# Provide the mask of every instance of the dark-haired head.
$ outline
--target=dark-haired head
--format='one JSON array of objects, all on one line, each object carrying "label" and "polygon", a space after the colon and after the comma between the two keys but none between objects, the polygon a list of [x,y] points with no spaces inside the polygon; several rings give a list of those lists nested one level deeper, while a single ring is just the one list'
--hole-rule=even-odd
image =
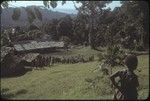
[{"label": "dark-haired head", "polygon": [[125,59],[125,65],[126,65],[128,69],[133,70],[135,70],[136,69],[138,64],[138,60],[136,55],[127,55],[127,57]]}]

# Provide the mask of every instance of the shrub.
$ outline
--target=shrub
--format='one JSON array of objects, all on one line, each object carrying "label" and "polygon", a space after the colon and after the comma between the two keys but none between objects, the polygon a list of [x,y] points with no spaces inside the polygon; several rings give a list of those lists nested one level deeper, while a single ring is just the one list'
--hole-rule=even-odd
[{"label": "shrub", "polygon": [[125,52],[124,51],[120,49],[120,47],[116,45],[117,46],[109,47],[108,46],[107,52],[108,53],[104,55],[105,61],[106,63],[111,65],[112,67],[117,65],[121,65],[123,60],[125,56]]},{"label": "shrub", "polygon": [[136,45],[135,48],[136,51],[143,51],[144,49],[145,48],[141,45]]},{"label": "shrub", "polygon": [[104,59],[104,57],[102,53],[100,53],[96,56],[98,56],[98,61],[100,61]]},{"label": "shrub", "polygon": [[61,39],[59,40],[64,42],[67,47],[71,41],[69,37],[65,36],[63,36],[60,38]]}]

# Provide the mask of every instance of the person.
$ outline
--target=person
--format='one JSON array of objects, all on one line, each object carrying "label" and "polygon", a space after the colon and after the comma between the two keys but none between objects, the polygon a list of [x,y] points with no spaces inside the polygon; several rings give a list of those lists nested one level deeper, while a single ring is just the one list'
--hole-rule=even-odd
[{"label": "person", "polygon": [[[138,85],[139,87],[138,77],[134,72],[134,71],[137,67],[138,63],[138,60],[136,56],[134,55],[127,55],[124,62],[126,67],[128,68],[125,70],[119,71],[111,75],[110,77],[112,84],[116,89],[117,90],[114,95],[114,100],[137,100],[138,95],[137,90]],[[120,78],[118,82],[114,79],[116,78],[118,77]]]}]

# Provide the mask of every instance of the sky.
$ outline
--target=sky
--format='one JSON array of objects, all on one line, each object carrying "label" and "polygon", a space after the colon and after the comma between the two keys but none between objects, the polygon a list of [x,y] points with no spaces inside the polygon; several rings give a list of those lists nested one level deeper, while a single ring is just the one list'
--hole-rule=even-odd
[{"label": "sky", "polygon": [[[54,8],[50,8],[51,10],[56,11],[62,12],[70,14],[74,13],[72,14],[74,14],[78,13],[77,12],[74,7],[74,5],[72,1],[67,1],[66,4],[65,3],[62,7],[61,2],[62,1],[58,1],[58,3],[57,7],[53,9]],[[40,6],[44,6],[43,3],[43,1],[18,1],[14,2],[15,1],[9,3],[10,8],[11,7],[24,7],[33,5]],[[120,7],[121,6],[120,1],[113,1],[111,4],[107,5],[107,8],[110,7],[112,11],[115,7]],[[75,4],[79,7],[81,4]]]}]

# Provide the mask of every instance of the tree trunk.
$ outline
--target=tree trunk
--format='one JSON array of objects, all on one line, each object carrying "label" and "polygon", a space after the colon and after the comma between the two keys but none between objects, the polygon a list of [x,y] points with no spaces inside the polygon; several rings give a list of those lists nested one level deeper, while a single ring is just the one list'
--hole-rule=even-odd
[{"label": "tree trunk", "polygon": [[92,29],[92,27],[89,32],[89,34],[88,38],[89,44],[92,50],[93,49],[94,49],[93,39],[92,32],[93,32]]},{"label": "tree trunk", "polygon": [[141,29],[140,27],[140,45],[144,47],[144,33],[142,32],[144,32],[142,27]]},{"label": "tree trunk", "polygon": [[89,44],[91,48],[91,49],[95,49],[94,43],[93,40],[93,34],[92,36],[93,32],[93,24],[94,20],[93,22],[94,18],[93,13],[91,16],[89,25],[90,25],[89,33],[88,38]]}]

